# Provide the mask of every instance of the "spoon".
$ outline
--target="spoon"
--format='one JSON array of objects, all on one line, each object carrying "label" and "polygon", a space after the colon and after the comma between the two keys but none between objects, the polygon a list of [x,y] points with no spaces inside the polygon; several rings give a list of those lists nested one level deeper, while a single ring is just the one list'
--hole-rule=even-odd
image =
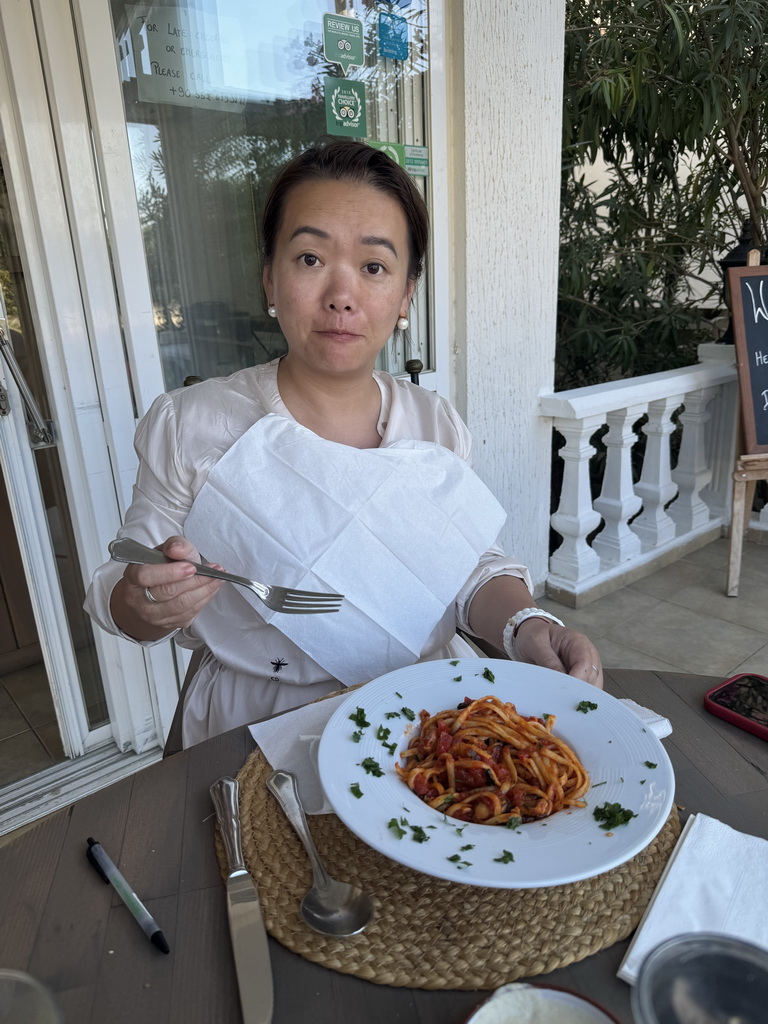
[{"label": "spoon", "polygon": [[333,936],[349,936],[359,933],[367,926],[373,915],[373,907],[367,894],[357,886],[341,882],[330,877],[319,855],[309,831],[304,811],[298,792],[296,775],[286,770],[276,770],[268,777],[266,785],[280,805],[305,848],[310,860],[314,883],[304,897],[300,905],[300,912],[305,922],[316,931]]}]

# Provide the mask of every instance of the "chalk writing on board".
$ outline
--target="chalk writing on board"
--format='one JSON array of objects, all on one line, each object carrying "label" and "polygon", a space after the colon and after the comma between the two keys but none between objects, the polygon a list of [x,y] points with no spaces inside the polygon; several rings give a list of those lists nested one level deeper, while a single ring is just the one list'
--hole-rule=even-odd
[{"label": "chalk writing on board", "polygon": [[745,286],[749,292],[752,303],[752,310],[754,319],[754,323],[757,323],[761,317],[768,321],[768,309],[763,292],[765,281],[760,279],[759,286],[759,302],[753,290],[753,285],[750,281],[745,281]]},{"label": "chalk writing on board", "polygon": [[744,454],[768,452],[768,265],[753,265],[741,268],[730,268],[728,272],[732,290],[734,338],[739,376],[741,410],[744,429]]}]

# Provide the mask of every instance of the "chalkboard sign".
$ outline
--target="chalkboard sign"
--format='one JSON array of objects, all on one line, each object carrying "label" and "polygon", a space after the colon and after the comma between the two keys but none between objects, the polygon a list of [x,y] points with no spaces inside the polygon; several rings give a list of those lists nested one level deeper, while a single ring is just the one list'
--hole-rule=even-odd
[{"label": "chalkboard sign", "polygon": [[742,454],[768,453],[768,266],[749,266],[728,269],[735,345],[736,350],[745,445]]}]

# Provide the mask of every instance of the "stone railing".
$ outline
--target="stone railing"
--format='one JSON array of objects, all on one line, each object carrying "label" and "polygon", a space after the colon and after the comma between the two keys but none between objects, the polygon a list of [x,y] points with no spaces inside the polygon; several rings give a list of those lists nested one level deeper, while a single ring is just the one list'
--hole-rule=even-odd
[{"label": "stone railing", "polygon": [[[546,592],[563,602],[576,607],[648,573],[719,536],[730,515],[738,401],[737,375],[731,346],[702,345],[698,365],[540,397],[539,411],[565,440],[557,455],[563,459],[562,488],[550,525],[563,541],[551,556]],[[593,498],[590,463],[598,452],[592,440],[599,431],[605,452],[600,494]],[[644,451],[641,468],[635,447],[644,434]],[[674,469],[671,442],[673,432],[679,441]]]}]

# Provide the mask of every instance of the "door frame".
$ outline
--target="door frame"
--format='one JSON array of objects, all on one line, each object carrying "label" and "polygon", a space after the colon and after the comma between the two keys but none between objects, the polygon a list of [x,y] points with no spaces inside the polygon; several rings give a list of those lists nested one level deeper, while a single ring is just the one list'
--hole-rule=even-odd
[{"label": "door frame", "polygon": [[[6,178],[58,444],[63,476],[85,585],[104,558],[124,506],[128,479],[134,480],[136,460],[131,448],[114,435],[112,417],[103,414],[107,405],[124,422],[127,408],[131,437],[135,424],[125,363],[116,365],[122,345],[96,172],[93,162],[74,31],[67,4],[17,3],[0,2],[0,119],[3,129]],[[74,658],[52,548],[29,443],[18,428],[14,445],[6,444],[4,470],[65,750],[70,758],[113,740],[118,752],[158,749],[176,701],[178,677],[170,649],[154,659],[143,649],[94,630],[111,723],[91,731],[85,717]],[[157,699],[153,669],[155,659],[162,669],[164,700]]]}]

